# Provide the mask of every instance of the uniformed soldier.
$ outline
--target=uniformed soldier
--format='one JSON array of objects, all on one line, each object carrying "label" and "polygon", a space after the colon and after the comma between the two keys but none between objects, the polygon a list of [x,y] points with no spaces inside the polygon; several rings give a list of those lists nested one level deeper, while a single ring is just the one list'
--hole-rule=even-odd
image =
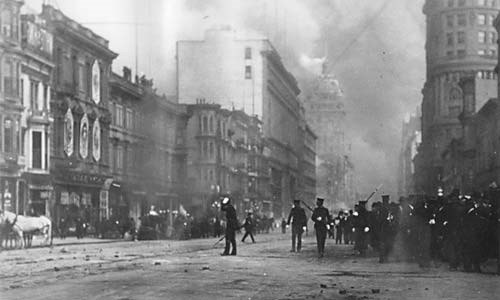
[{"label": "uniformed soldier", "polygon": [[314,226],[315,228],[317,241],[318,255],[321,259],[324,255],[324,251],[325,243],[327,235],[328,228],[331,221],[331,217],[327,208],[323,207],[324,198],[317,198],[316,202],[317,206],[314,210],[311,218],[315,224]]},{"label": "uniformed soldier", "polygon": [[461,217],[464,213],[465,208],[459,197],[459,190],[455,188],[447,198],[443,211],[444,220],[442,220],[444,228],[443,250],[446,258],[449,263],[450,270],[457,270],[461,262],[461,255],[460,251],[461,247],[460,232],[460,227]]},{"label": "uniformed soldier", "polygon": [[[231,202],[229,197],[224,197],[222,201],[221,210],[226,213],[226,220],[225,243],[225,249],[222,254],[223,256],[228,255],[236,255],[237,253],[236,242],[235,238],[236,232],[240,227],[237,218],[235,209]],[[231,244],[232,246],[232,250],[230,253]]]},{"label": "uniformed soldier", "polygon": [[392,224],[393,226],[394,217],[390,211],[389,202],[389,195],[382,195],[382,203],[379,209],[377,217],[377,222],[379,237],[379,262],[382,263],[386,262],[389,252],[392,247],[393,235],[393,231]]},{"label": "uniformed soldier", "polygon": [[[302,241],[301,238],[307,223],[307,219],[305,211],[300,205],[300,200],[294,200],[294,204],[289,214],[287,224],[288,225],[292,224],[292,247],[291,252],[296,252],[294,251],[300,252],[301,250]],[[297,244],[297,249],[296,247]]]},{"label": "uniformed soldier", "polygon": [[355,245],[355,250],[359,251],[360,255],[364,256],[368,247],[368,242],[371,228],[370,228],[368,211],[366,209],[366,205],[367,201],[359,201],[358,205],[355,206],[354,221]]}]

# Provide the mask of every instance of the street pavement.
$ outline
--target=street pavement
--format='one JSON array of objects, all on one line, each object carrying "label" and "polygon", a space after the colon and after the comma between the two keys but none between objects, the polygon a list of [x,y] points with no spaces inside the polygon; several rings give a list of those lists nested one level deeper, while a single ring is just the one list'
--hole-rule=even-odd
[{"label": "street pavement", "polygon": [[385,299],[500,299],[500,277],[493,275],[494,266],[485,265],[486,274],[477,274],[447,271],[445,264],[421,271],[414,263],[391,262],[381,265],[373,252],[363,259],[353,255],[352,245],[334,245],[333,240],[328,240],[325,258],[318,259],[315,250],[315,242],[312,236],[305,238],[303,252],[290,254],[289,234],[271,233],[256,236],[257,243],[238,243],[238,256],[221,256],[223,241],[214,248],[215,238],[183,241],[141,241],[137,242],[89,239],[57,241],[55,246],[0,252],[0,299],[109,299],[113,300],[152,299]]}]

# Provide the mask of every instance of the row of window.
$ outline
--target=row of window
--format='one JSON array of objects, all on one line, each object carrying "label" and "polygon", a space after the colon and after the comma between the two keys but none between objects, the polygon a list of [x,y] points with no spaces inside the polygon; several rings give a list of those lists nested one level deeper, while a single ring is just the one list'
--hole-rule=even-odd
[{"label": "row of window", "polygon": [[[469,4],[474,5],[489,7],[496,7],[496,0],[470,0]],[[467,0],[443,0],[447,2],[447,6],[450,7],[459,6],[457,7],[462,7],[466,5],[467,3],[468,5]]]},{"label": "row of window", "polygon": [[[6,153],[24,155],[25,146],[24,143],[24,138],[28,131],[23,128],[20,136],[19,132],[20,128],[19,121],[14,121],[13,119],[6,117],[1,124],[0,137],[0,141],[3,146],[2,152]],[[48,157],[49,137],[41,131],[30,131],[31,135],[28,138],[31,143],[31,153],[27,154],[29,156],[28,167],[36,169],[48,169]]]},{"label": "row of window", "polygon": [[40,111],[49,110],[50,104],[50,87],[46,84],[39,81],[33,80],[28,79],[30,78],[21,78],[20,82],[21,92],[21,103],[23,106],[28,103],[27,101],[29,100],[30,107],[32,111]]},{"label": "row of window", "polygon": [[139,126],[141,117],[140,113],[134,111],[130,108],[127,108],[119,104],[111,103],[111,109],[110,109],[113,114],[113,124],[119,127],[123,127],[127,129],[132,130],[140,128]]},{"label": "row of window", "polygon": [[[446,51],[446,57],[449,59],[459,58],[463,58],[467,55],[467,51],[464,49],[460,49],[456,51],[450,50]],[[497,55],[497,50],[495,49],[480,49],[477,51],[477,55],[481,56],[485,56],[495,58]]]},{"label": "row of window", "polygon": [[[475,23],[480,26],[493,26],[495,18],[495,14],[487,14],[483,13],[477,14],[471,13],[471,20],[469,24],[472,26]],[[457,26],[464,27],[468,25],[467,18],[467,13],[460,13],[455,15],[451,14],[446,15],[446,27],[451,28]]]},{"label": "row of window", "polygon": [[477,51],[477,54],[481,56],[489,56],[496,57],[497,53],[496,49],[481,49]]},{"label": "row of window", "polygon": [[201,183],[206,186],[210,188],[213,192],[217,192],[217,186],[213,184],[214,182],[218,181],[220,182],[219,191],[225,191],[227,186],[228,187],[232,185],[232,182],[231,175],[222,171],[221,170],[220,178],[218,179],[214,170],[215,169],[209,168],[200,168],[199,177]]},{"label": "row of window", "polygon": [[98,61],[90,62],[85,55],[75,50],[57,48],[56,52],[57,66],[58,64],[57,83],[65,87],[75,88],[81,93],[93,99],[98,104],[100,101],[100,88],[101,69]]},{"label": "row of window", "polygon": [[214,118],[212,115],[208,115],[208,116],[203,114],[199,116],[199,130],[201,134],[210,134],[215,135],[217,130],[219,132],[221,137],[223,138],[227,138],[228,136],[228,131],[227,124],[225,120],[219,119],[217,121],[217,128],[215,127]]},{"label": "row of window", "polygon": [[[456,44],[460,45],[461,44],[465,44],[466,42],[466,34],[464,31],[460,31],[456,33],[456,39],[455,37],[455,33],[451,32],[450,32],[446,34],[447,46],[452,46]],[[497,36],[495,32],[478,31],[477,35],[477,39],[478,43],[483,44],[496,44],[497,42]]]}]

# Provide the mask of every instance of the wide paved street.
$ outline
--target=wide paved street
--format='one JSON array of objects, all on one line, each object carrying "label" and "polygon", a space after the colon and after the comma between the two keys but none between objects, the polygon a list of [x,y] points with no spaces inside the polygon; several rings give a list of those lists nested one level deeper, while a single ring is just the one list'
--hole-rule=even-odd
[{"label": "wide paved street", "polygon": [[360,258],[352,255],[352,246],[335,246],[332,240],[328,241],[326,257],[320,260],[316,257],[314,239],[310,236],[305,239],[304,252],[290,254],[289,235],[276,234],[258,235],[256,244],[239,244],[239,256],[220,257],[221,245],[213,248],[214,239],[181,241],[157,241],[97,243],[60,245],[50,248],[4,251],[0,253],[1,276],[0,289],[1,299],[160,299],[476,299],[496,299],[500,293],[500,278],[491,274],[470,274],[459,272],[449,272],[444,265],[424,271],[412,264],[398,263],[378,264],[375,256]]}]

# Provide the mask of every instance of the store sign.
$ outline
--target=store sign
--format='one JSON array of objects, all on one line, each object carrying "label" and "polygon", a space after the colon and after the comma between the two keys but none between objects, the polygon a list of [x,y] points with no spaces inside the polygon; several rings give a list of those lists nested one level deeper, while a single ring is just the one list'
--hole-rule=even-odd
[{"label": "store sign", "polygon": [[88,155],[89,126],[89,123],[87,114],[84,114],[81,120],[80,129],[80,154],[83,159],[86,159]]},{"label": "store sign", "polygon": [[92,153],[95,160],[95,161],[99,161],[101,157],[101,132],[99,120],[97,117],[93,125],[93,130]]},{"label": "store sign", "polygon": [[58,176],[59,180],[67,183],[89,185],[102,186],[107,178],[103,176],[85,173],[69,172],[65,172]]},{"label": "store sign", "polygon": [[69,107],[65,115],[64,122],[64,152],[68,155],[66,156],[70,156],[73,154],[74,148],[73,144],[74,140],[73,122],[74,122],[72,111]]},{"label": "store sign", "polygon": [[96,60],[93,65],[92,70],[92,97],[93,101],[97,104],[99,104],[101,95],[100,94],[100,73],[99,62]]}]

